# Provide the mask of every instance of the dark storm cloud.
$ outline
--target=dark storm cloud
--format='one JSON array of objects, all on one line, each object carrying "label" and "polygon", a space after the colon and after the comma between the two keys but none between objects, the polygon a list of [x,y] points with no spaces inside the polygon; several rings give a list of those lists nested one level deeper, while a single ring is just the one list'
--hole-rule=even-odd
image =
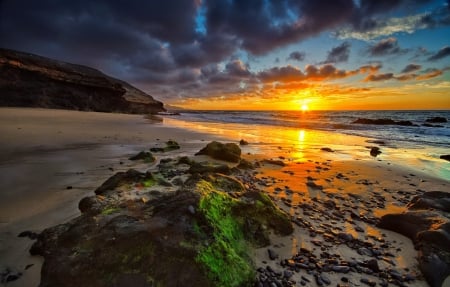
[{"label": "dark storm cloud", "polygon": [[433,55],[428,58],[429,61],[432,61],[439,60],[446,57],[450,56],[450,46],[446,46],[442,48],[437,52]]},{"label": "dark storm cloud", "polygon": [[354,5],[353,0],[346,0],[328,1],[324,0],[312,1],[296,1],[292,0],[262,1],[257,0],[239,1],[227,1],[207,0],[205,3],[207,10],[206,15],[207,21],[208,33],[219,34],[229,34],[234,35],[241,39],[243,48],[254,54],[262,54],[282,45],[305,39],[346,21],[353,11]]},{"label": "dark storm cloud", "polygon": [[406,52],[406,50],[400,48],[398,44],[397,39],[393,37],[388,38],[380,40],[379,42],[369,47],[368,51],[371,56],[384,56],[389,55],[400,54]]},{"label": "dark storm cloud", "polygon": [[347,62],[349,57],[350,51],[350,43],[346,42],[343,42],[342,44],[338,46],[331,49],[328,53],[325,63],[332,63]]},{"label": "dark storm cloud", "polygon": [[287,59],[287,60],[302,61],[305,59],[305,53],[303,52],[298,51],[294,51],[290,53],[288,58]]},{"label": "dark storm cloud", "polygon": [[405,73],[410,73],[421,69],[421,65],[415,64],[409,64],[400,72]]}]

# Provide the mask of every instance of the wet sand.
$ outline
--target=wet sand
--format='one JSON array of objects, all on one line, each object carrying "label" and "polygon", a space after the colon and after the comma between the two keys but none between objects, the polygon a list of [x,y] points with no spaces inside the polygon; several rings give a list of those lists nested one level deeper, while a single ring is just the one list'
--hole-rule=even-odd
[{"label": "wet sand", "polygon": [[[410,161],[392,160],[387,147],[378,158],[371,157],[367,146],[371,145],[366,138],[356,137],[315,131],[265,130],[256,136],[229,126],[200,125],[182,122],[175,119],[165,119],[164,124],[152,122],[140,116],[37,109],[0,109],[0,132],[3,136],[0,140],[0,180],[2,187],[0,194],[0,267],[24,272],[19,280],[11,282],[7,286],[38,286],[41,259],[27,255],[32,240],[16,237],[21,231],[28,230],[38,232],[47,227],[64,222],[79,215],[78,201],[116,172],[126,170],[131,167],[143,170],[156,166],[142,165],[129,161],[128,157],[140,151],[172,139],[180,143],[182,149],[169,153],[168,157],[193,154],[213,139],[236,142],[243,138],[249,141],[249,146],[241,146],[244,158],[254,162],[269,158],[285,162],[285,167],[265,163],[256,174],[258,187],[270,194],[280,207],[294,217],[303,218],[310,226],[297,224],[293,236],[281,238],[273,237],[272,246],[255,251],[255,266],[265,268],[269,265],[276,270],[282,270],[278,260],[269,260],[267,248],[275,250],[280,259],[290,259],[302,246],[319,255],[325,251],[348,260],[363,260],[368,258],[347,246],[328,243],[323,240],[323,235],[332,230],[351,234],[356,238],[379,245],[382,239],[390,243],[388,249],[396,255],[390,259],[397,268],[418,276],[416,253],[410,240],[395,233],[378,229],[366,221],[349,220],[349,211],[341,218],[332,218],[328,213],[332,211],[325,203],[330,200],[334,202],[331,209],[345,209],[369,219],[390,212],[402,211],[413,196],[421,191],[448,190],[449,180],[428,172],[429,165],[419,166]],[[409,286],[428,286],[420,276]],[[360,284],[361,275],[351,274],[351,283]],[[342,275],[337,273],[330,276],[333,282],[339,282]],[[322,146],[331,148],[334,152],[321,151]],[[393,265],[386,260],[382,267]],[[308,213],[306,205],[314,207]],[[298,283],[302,279],[293,277]],[[300,273],[293,276],[307,276]]]}]

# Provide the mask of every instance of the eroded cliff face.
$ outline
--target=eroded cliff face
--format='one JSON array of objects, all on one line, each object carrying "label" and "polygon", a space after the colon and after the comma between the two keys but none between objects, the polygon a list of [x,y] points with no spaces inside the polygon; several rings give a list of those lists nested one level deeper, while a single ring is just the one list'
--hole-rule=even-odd
[{"label": "eroded cliff face", "polygon": [[10,50],[0,49],[0,106],[55,108],[75,110],[106,112],[135,113],[142,114],[164,111],[163,103],[157,101],[147,94],[120,80],[110,77],[95,69],[85,66],[71,64],[31,54]]}]

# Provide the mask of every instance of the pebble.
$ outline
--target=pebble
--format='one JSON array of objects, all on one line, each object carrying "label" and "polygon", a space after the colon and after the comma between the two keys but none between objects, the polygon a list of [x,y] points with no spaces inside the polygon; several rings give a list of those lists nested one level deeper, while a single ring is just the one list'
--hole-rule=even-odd
[{"label": "pebble", "polygon": [[278,258],[279,256],[273,249],[269,249],[267,250],[268,252],[269,258],[272,260],[274,260]]}]

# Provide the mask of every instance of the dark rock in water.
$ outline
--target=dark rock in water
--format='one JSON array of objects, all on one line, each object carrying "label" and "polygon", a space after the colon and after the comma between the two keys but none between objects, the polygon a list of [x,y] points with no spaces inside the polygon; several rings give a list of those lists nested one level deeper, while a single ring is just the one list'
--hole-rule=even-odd
[{"label": "dark rock in water", "polygon": [[377,227],[388,229],[402,234],[412,239],[419,251],[419,266],[428,283],[433,287],[440,287],[447,276],[450,276],[450,221],[448,217],[450,197],[450,193],[436,191],[432,192],[426,192],[422,195],[416,197],[409,203],[407,212],[400,214],[389,214],[382,216]]},{"label": "dark rock in water", "polygon": [[0,72],[2,76],[0,80],[0,106],[55,108],[74,110],[106,112],[115,112],[145,114],[164,111],[163,103],[155,100],[149,95],[123,81],[110,77],[95,69],[85,66],[67,63],[27,53],[4,49],[0,49]]},{"label": "dark rock in water", "polygon": [[243,139],[241,139],[239,143],[241,145],[248,145],[249,144],[248,141],[247,141]]},{"label": "dark rock in water", "polygon": [[380,154],[382,153],[379,148],[380,147],[371,147],[370,154],[372,157],[376,157]]},{"label": "dark rock in water", "polygon": [[143,160],[148,163],[156,161],[155,160],[155,158],[151,152],[147,152],[141,151],[136,155],[129,158],[129,160],[133,160],[131,161],[138,160]]},{"label": "dark rock in water", "polygon": [[241,150],[237,144],[233,143],[227,143],[225,144],[215,141],[209,143],[206,147],[199,151],[196,155],[207,155],[213,158],[230,162],[236,162],[236,163],[240,161]]},{"label": "dark rock in water", "polygon": [[21,232],[18,236],[19,237],[27,237],[32,240],[34,240],[38,238],[38,234],[34,232],[30,231],[25,231]]},{"label": "dark rock in water", "polygon": [[330,152],[334,152],[334,150],[328,147],[324,147],[320,149],[323,151]]},{"label": "dark rock in water", "polygon": [[392,125],[411,126],[418,126],[409,121],[395,121],[391,119],[373,119],[359,118],[352,123],[355,124],[362,124],[381,125]]},{"label": "dark rock in water", "polygon": [[440,159],[444,159],[445,160],[450,161],[450,155],[442,155],[441,154]]},{"label": "dark rock in water", "polygon": [[422,126],[427,127],[433,127],[440,128],[445,126],[440,125],[436,125],[425,123],[423,124],[422,125]]},{"label": "dark rock in water", "polygon": [[443,117],[434,117],[426,119],[426,122],[429,123],[446,123],[447,121],[447,119]]}]

